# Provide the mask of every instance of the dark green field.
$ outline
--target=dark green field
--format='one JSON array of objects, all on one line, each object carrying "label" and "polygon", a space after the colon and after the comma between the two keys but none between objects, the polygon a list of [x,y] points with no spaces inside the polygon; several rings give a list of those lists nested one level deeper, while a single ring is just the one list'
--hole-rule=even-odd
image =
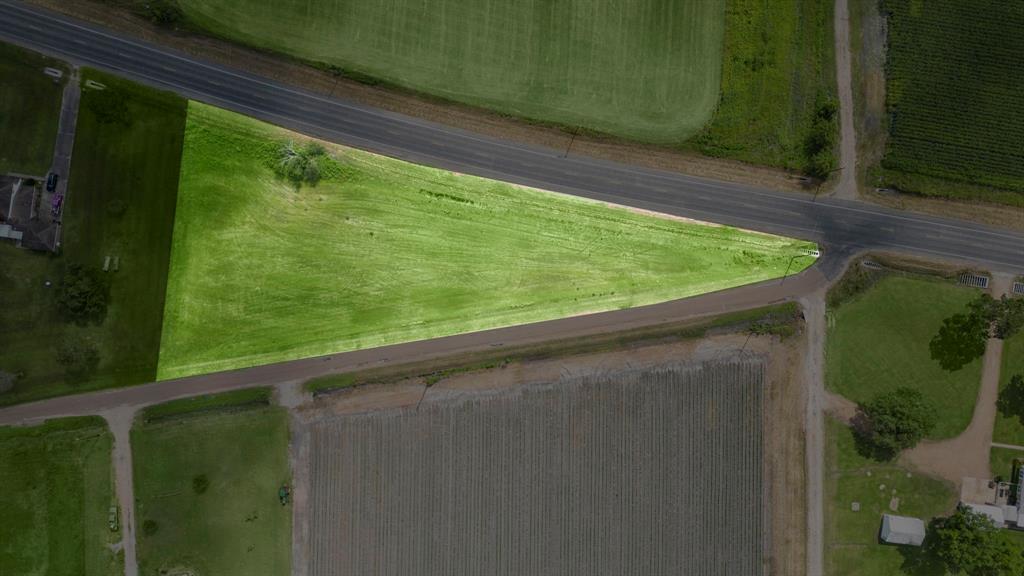
[{"label": "dark green field", "polygon": [[[0,370],[22,375],[12,391],[0,394],[1,405],[84,390],[141,383],[155,379],[162,324],[163,307],[186,109],[186,100],[96,72],[86,71],[85,75],[109,86],[107,92],[123,94],[129,123],[101,123],[90,103],[100,92],[84,90],[77,130],[68,202],[64,217],[63,254],[59,257],[19,250],[9,243],[0,243],[0,275],[5,289],[0,295]],[[55,288],[67,267],[72,263],[101,268],[107,255],[120,257],[119,271],[106,274],[111,284],[110,306],[103,324],[79,326],[62,320],[55,305]],[[83,381],[66,381],[62,367],[55,362],[56,346],[65,338],[75,342],[89,342],[99,350],[100,364],[95,373]]]},{"label": "dark green field", "polygon": [[111,459],[112,438],[104,422],[99,417],[59,420],[31,428],[0,428],[0,575],[23,576],[63,575],[86,576],[115,576],[123,573],[120,558],[108,548],[108,544],[120,540],[120,533],[110,533],[107,523],[109,506],[114,505]]},{"label": "dark green field", "polygon": [[[209,397],[199,412],[185,413],[195,407],[178,403],[164,408],[155,406],[161,417],[150,423],[138,422],[132,432],[137,507],[139,572],[145,576],[165,574],[284,576],[291,572],[291,506],[281,506],[277,490],[290,480],[288,461],[288,415],[282,408],[252,405],[251,396],[260,391],[244,391],[240,394]],[[233,400],[241,400],[242,407],[225,406]]]},{"label": "dark green field", "polygon": [[884,0],[883,8],[888,12],[889,49],[887,67],[887,97],[890,121],[890,135],[883,163],[885,184],[906,191],[930,195],[986,200],[1024,206],[1024,92],[1024,66],[1020,63],[1024,48],[1024,3],[999,0],[978,0],[970,2],[959,0]]},{"label": "dark green field", "polygon": [[835,73],[832,24],[833,2],[829,0],[786,0],[767,2],[760,0],[728,0],[726,10],[725,41],[720,102],[712,121],[690,144],[704,154],[799,170],[805,165],[804,142],[808,135],[817,96],[835,94]]},{"label": "dark green field", "polygon": [[15,172],[43,176],[49,168],[56,136],[62,97],[63,83],[55,83],[53,79],[42,72],[46,66],[66,70],[66,66],[52,59],[8,44],[0,43],[0,174]]}]

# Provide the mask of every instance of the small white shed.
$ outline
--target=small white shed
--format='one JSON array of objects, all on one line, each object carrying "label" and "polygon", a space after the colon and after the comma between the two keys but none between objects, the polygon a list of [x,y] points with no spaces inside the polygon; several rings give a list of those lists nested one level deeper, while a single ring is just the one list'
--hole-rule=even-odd
[{"label": "small white shed", "polygon": [[892,544],[905,545],[921,546],[925,537],[925,526],[923,521],[917,518],[884,514],[882,520],[881,538],[884,542]]}]

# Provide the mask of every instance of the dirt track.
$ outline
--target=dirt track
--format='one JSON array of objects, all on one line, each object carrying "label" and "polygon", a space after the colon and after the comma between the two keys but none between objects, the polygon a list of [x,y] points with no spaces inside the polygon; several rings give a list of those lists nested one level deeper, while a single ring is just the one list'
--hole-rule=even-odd
[{"label": "dirt track", "polygon": [[853,106],[850,33],[848,0],[835,0],[834,23],[835,51],[837,71],[836,78],[839,102],[840,126],[839,182],[833,192],[836,197],[853,200],[858,198],[857,177],[857,145]]}]

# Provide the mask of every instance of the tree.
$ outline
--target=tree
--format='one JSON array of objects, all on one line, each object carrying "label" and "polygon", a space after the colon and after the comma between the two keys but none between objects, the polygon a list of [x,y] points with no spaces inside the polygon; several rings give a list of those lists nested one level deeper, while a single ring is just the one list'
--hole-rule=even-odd
[{"label": "tree", "polygon": [[937,335],[931,340],[929,347],[932,359],[938,361],[943,370],[952,371],[957,371],[984,354],[989,334],[989,322],[977,314],[956,314],[945,319]]},{"label": "tree", "polygon": [[1011,377],[1007,386],[1000,391],[997,401],[997,407],[1000,413],[1006,417],[1015,417],[1024,425],[1024,375],[1016,374]]},{"label": "tree", "polygon": [[901,450],[912,447],[933,430],[936,423],[934,406],[916,389],[901,387],[892,391],[881,394],[860,406],[857,421],[857,434],[872,447],[875,455],[882,459],[887,459],[896,455]]},{"label": "tree", "polygon": [[987,516],[975,512],[961,505],[954,514],[949,517],[937,520],[932,527],[933,540],[929,545],[953,574],[964,573],[971,576],[1019,576],[1024,574],[1024,557],[1021,550],[1007,535],[1003,530],[995,526]]},{"label": "tree", "polygon": [[326,151],[323,146],[315,142],[310,142],[302,146],[297,146],[292,142],[286,142],[279,147],[277,163],[275,165],[275,172],[280,176],[292,182],[296,186],[300,186],[303,182],[314,186],[320,179],[319,157],[326,155]]},{"label": "tree", "polygon": [[67,320],[80,324],[92,323],[101,324],[106,313],[109,297],[109,285],[100,271],[94,268],[87,268],[77,264],[71,264],[58,286],[57,299],[58,308]]},{"label": "tree", "polygon": [[89,340],[66,338],[56,347],[56,359],[59,364],[64,367],[65,377],[69,384],[75,385],[86,379],[94,373],[99,364],[100,358],[98,350]]}]

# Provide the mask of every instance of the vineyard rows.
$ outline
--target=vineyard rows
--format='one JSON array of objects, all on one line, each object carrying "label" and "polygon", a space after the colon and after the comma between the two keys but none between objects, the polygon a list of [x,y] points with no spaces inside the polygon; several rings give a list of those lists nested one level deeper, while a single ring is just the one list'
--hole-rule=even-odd
[{"label": "vineyard rows", "polygon": [[311,576],[418,575],[685,575],[761,574],[766,537],[762,461],[763,362],[749,360],[689,367],[680,366],[531,385],[495,392],[460,392],[457,396],[429,398],[416,408],[337,417],[311,425]]},{"label": "vineyard rows", "polygon": [[884,165],[886,169],[1024,192],[1024,84],[1024,69],[1019,60],[1024,51],[1024,4],[999,0],[930,0],[885,0],[884,6],[889,15],[889,36],[887,81],[890,116],[890,135]]}]

